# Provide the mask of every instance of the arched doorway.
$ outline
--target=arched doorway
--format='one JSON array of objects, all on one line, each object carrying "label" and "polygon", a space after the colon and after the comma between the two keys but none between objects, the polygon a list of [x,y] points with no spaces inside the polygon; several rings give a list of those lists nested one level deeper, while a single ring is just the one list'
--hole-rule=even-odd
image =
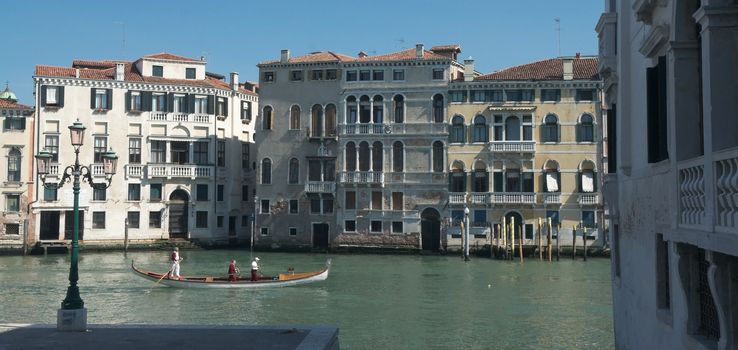
[{"label": "arched doorway", "polygon": [[189,194],[185,191],[181,189],[177,189],[170,194],[168,207],[169,219],[169,238],[187,238],[188,230],[188,210]]},{"label": "arched doorway", "polygon": [[511,224],[513,217],[514,219],[514,227],[513,231],[515,235],[516,240],[520,239],[521,235],[521,225],[525,225],[522,215],[517,212],[513,211],[509,212],[505,215],[505,222],[506,226]]},{"label": "arched doorway", "polygon": [[421,214],[421,228],[422,250],[438,251],[440,248],[440,214],[435,208],[426,208]]}]

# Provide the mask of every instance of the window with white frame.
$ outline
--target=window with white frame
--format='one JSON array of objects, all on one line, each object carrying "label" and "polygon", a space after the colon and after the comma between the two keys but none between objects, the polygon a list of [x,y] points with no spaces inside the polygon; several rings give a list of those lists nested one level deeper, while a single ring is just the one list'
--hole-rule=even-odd
[{"label": "window with white frame", "polygon": [[166,110],[166,94],[160,93],[154,93],[156,94],[152,94],[152,111],[159,112],[165,112]]},{"label": "window with white frame", "polygon": [[271,213],[270,204],[270,200],[268,199],[261,199],[260,202],[260,213],[263,214],[269,214]]},{"label": "window with white frame", "polygon": [[105,229],[106,225],[106,212],[102,211],[92,212],[92,228],[95,229]]},{"label": "window with white frame", "polygon": [[108,104],[108,98],[106,89],[94,89],[94,108],[97,109],[109,109]]},{"label": "window with white frame", "polygon": [[581,116],[580,121],[578,126],[578,130],[579,142],[594,142],[594,120],[591,114],[585,114]]},{"label": "window with white frame", "polygon": [[102,155],[107,151],[107,137],[94,137],[94,163],[103,163],[103,159]]},{"label": "window with white frame", "polygon": [[141,138],[129,138],[129,164],[141,164]]},{"label": "window with white frame", "polygon": [[5,198],[6,202],[6,206],[5,210],[8,212],[19,212],[20,210],[20,195],[18,194],[6,194]]},{"label": "window with white frame", "polygon": [[129,94],[129,110],[134,112],[143,110],[142,109],[141,94],[141,92],[137,91],[130,91]]},{"label": "window with white frame", "polygon": [[7,177],[8,182],[21,182],[21,151],[16,147],[12,147],[8,154],[8,179]]},{"label": "window with white frame", "polygon": [[45,104],[48,105],[55,105],[59,104],[60,100],[60,88],[56,86],[47,86],[46,89],[46,99]]},{"label": "window with white frame", "polygon": [[173,112],[180,113],[184,113],[186,110],[186,99],[185,95],[175,94],[172,98],[173,105],[172,108]]},{"label": "window with white frame", "polygon": [[196,96],[194,102],[194,113],[201,114],[207,114],[208,108],[208,101],[207,97],[203,96]]},{"label": "window with white frame", "polygon": [[541,128],[541,142],[559,142],[559,131],[558,118],[552,114],[548,114],[544,119],[543,124]]}]

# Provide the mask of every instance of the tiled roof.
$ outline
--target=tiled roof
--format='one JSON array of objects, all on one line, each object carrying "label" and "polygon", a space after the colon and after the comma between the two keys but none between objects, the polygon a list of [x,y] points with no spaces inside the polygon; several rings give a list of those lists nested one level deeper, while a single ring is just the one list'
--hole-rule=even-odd
[{"label": "tiled roof", "polygon": [[[414,48],[387,54],[374,56],[370,56],[359,58],[354,59],[354,61],[362,62],[367,61],[393,61],[410,60],[414,60],[418,59],[416,56],[416,49]],[[427,50],[423,50],[423,59],[428,60],[449,60],[449,58],[445,56],[437,54]]]},{"label": "tiled roof", "polygon": [[460,45],[456,44],[451,44],[449,45],[444,45],[434,46],[429,50],[434,52],[445,51],[461,51]]},{"label": "tiled roof", "polygon": [[185,61],[194,62],[199,62],[201,61],[190,58],[182,56],[175,55],[170,53],[162,52],[161,53],[145,55],[144,58],[164,59],[169,60]]},{"label": "tiled roof", "polygon": [[[302,63],[325,62],[355,62],[380,61],[417,60],[415,48],[382,55],[358,57],[354,57],[329,51],[323,51],[310,53],[302,56],[294,57],[289,59],[287,63]],[[448,60],[448,57],[427,50],[423,50],[423,59],[430,60]],[[259,63],[258,65],[278,64],[281,60],[270,60]],[[450,47],[458,47],[458,45],[447,45]],[[453,48],[448,49],[453,50]]]},{"label": "tiled roof", "polygon": [[[314,52],[304,55],[296,57],[293,57],[288,60],[288,63],[301,63],[324,62],[337,62],[350,61],[354,59],[353,57],[346,55],[329,51],[322,51],[320,52]],[[261,65],[272,64],[276,64],[280,63],[280,60],[271,60],[258,63]]]},{"label": "tiled roof", "polygon": [[131,63],[127,61],[103,60],[73,60],[72,68],[86,68],[101,69],[114,67],[118,63]]},{"label": "tiled roof", "polygon": [[[516,81],[527,80],[563,80],[563,58],[553,58],[512,67],[488,74],[476,77],[475,80],[512,80]],[[573,80],[595,80],[599,79],[597,67],[598,61],[597,57],[582,57],[573,59]]]},{"label": "tiled roof", "polygon": [[0,99],[0,109],[17,109],[30,110],[31,108],[32,107],[28,106],[14,102],[10,100],[4,99]]}]

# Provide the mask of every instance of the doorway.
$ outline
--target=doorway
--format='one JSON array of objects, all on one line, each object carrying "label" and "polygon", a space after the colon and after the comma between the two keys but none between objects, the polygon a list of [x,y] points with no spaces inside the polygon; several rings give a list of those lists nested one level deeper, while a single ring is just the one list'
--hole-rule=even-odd
[{"label": "doorway", "polygon": [[40,233],[39,240],[59,240],[60,212],[58,211],[41,211],[40,216]]},{"label": "doorway", "polygon": [[329,225],[326,223],[313,223],[313,248],[322,249],[327,249],[329,244]]},{"label": "doorway", "polygon": [[188,232],[188,208],[189,196],[187,192],[181,189],[177,189],[170,195],[168,207],[169,215],[169,238],[187,238]]},{"label": "doorway", "polygon": [[421,214],[421,230],[422,250],[435,251],[440,250],[440,214],[435,208],[426,208]]},{"label": "doorway", "polygon": [[514,226],[513,231],[515,235],[515,239],[520,239],[521,235],[521,225],[525,225],[522,215],[516,212],[512,211],[510,212],[509,212],[505,215],[505,219],[506,225],[510,224],[512,219],[514,218]]},{"label": "doorway", "polygon": [[[65,221],[64,240],[72,240],[74,224],[74,210],[65,211]],[[84,234],[84,213],[83,209],[78,211],[79,221],[79,233],[78,240],[83,240]]]},{"label": "doorway", "polygon": [[229,216],[228,235],[231,237],[235,237],[236,235],[236,216]]}]

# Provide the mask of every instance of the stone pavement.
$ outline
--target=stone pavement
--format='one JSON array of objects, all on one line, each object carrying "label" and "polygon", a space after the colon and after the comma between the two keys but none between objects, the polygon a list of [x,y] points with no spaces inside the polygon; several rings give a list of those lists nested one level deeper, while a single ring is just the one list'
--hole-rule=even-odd
[{"label": "stone pavement", "polygon": [[172,349],[176,350],[193,349],[222,349],[309,350],[316,349],[339,350],[338,328],[329,326],[306,326],[302,325],[272,326],[210,326],[188,325],[90,325],[87,332],[60,332],[52,325],[0,324],[0,350],[31,349],[48,349],[59,350],[64,349],[87,350],[112,349]]}]

